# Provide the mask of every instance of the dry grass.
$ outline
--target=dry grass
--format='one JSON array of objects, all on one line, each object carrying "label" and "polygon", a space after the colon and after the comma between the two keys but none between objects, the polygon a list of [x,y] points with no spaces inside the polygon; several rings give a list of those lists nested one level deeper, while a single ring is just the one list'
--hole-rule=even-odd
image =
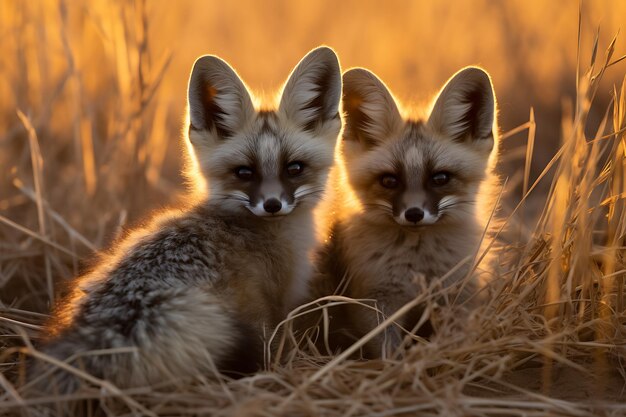
[{"label": "dry grass", "polygon": [[[178,133],[182,104],[166,99],[173,84],[167,76],[172,54],[154,48],[149,8],[141,1],[132,4],[112,3],[110,15],[102,14],[102,3],[82,7],[86,20],[77,23],[64,1],[29,5],[0,3],[0,34],[6,40],[2,50],[16,59],[1,63],[0,150],[0,415],[37,415],[49,408],[51,415],[62,415],[76,399],[99,399],[104,415],[330,415],[573,416],[621,416],[626,414],[626,300],[624,279],[626,275],[626,84],[621,82],[607,95],[607,82],[626,73],[612,42],[604,55],[597,39],[586,49],[584,34],[580,51],[591,50],[591,69],[581,57],[580,74],[568,74],[564,68],[537,68],[537,77],[547,77],[546,89],[559,77],[576,83],[576,104],[565,108],[562,120],[548,119],[560,126],[561,148],[537,176],[532,167],[533,149],[545,151],[551,130],[538,130],[532,110],[529,122],[503,135],[505,142],[526,134],[525,162],[513,161],[519,169],[506,184],[509,190],[521,189],[524,196],[518,204],[513,192],[505,198],[504,229],[491,249],[500,261],[489,288],[489,302],[467,318],[430,301],[443,290],[433,286],[414,301],[428,304],[426,311],[438,331],[431,341],[416,340],[403,356],[374,361],[355,361],[346,354],[330,358],[320,354],[300,335],[291,335],[302,348],[268,355],[268,371],[237,381],[202,379],[124,390],[75,370],[90,386],[68,397],[28,397],[20,381],[26,356],[42,356],[32,346],[63,281],[79,273],[82,260],[154,206],[175,201],[180,190]],[[500,104],[515,99],[514,81],[507,81]],[[452,71],[434,66],[430,73],[446,72],[431,85],[437,85]],[[533,74],[533,63],[517,62],[528,74]],[[75,38],[76,26],[85,30],[84,40]],[[309,47],[289,49],[297,56]],[[330,297],[332,303],[347,302],[340,297]],[[293,65],[295,58],[273,66]],[[187,78],[180,70],[174,69],[174,76]],[[53,32],[58,42],[45,42]],[[305,305],[298,313],[318,307]],[[300,13],[293,21],[307,21]]]}]

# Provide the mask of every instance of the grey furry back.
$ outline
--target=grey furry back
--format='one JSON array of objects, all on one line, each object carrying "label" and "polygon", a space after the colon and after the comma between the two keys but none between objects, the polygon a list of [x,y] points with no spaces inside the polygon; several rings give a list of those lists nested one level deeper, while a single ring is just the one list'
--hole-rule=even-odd
[{"label": "grey furry back", "polygon": [[[280,276],[280,267],[257,256],[251,242],[273,238],[268,231],[242,224],[237,219],[217,216],[210,208],[198,207],[189,213],[164,215],[147,228],[133,233],[112,256],[106,257],[90,274],[77,279],[74,291],[58,310],[57,317],[61,324],[50,329],[49,341],[42,351],[63,361],[74,356],[73,363],[88,370],[94,376],[110,380],[122,386],[145,384],[164,378],[212,371],[251,372],[261,360],[253,354],[232,358],[241,352],[261,351],[261,323],[248,320],[251,315],[241,310],[232,296],[232,284],[250,277],[252,267],[271,276]],[[253,307],[256,313],[264,309],[262,317],[280,317],[281,302]],[[59,391],[74,391],[77,382],[66,373],[58,377]],[[122,349],[124,353],[87,353],[107,349]],[[237,349],[241,344],[247,349]]]}]

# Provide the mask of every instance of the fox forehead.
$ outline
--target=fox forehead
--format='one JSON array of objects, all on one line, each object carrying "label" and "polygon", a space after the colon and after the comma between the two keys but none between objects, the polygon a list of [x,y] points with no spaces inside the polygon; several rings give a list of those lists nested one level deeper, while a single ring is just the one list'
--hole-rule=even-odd
[{"label": "fox forehead", "polygon": [[423,124],[415,122],[406,122],[404,131],[395,138],[377,146],[363,156],[354,168],[358,172],[368,176],[372,174],[376,175],[387,173],[402,175],[409,184],[415,183],[415,185],[421,183],[423,176],[436,171],[447,171],[460,174],[467,180],[479,180],[483,177],[485,165],[485,158],[481,155],[471,151],[461,144],[444,137],[440,137],[430,132]]},{"label": "fox forehead", "polygon": [[290,154],[288,145],[281,136],[267,132],[259,132],[256,134],[251,134],[244,137],[233,137],[217,148],[211,156],[209,163],[210,171],[217,174],[225,171],[229,171],[239,166],[250,166],[264,176],[275,175],[284,159],[288,159]]},{"label": "fox forehead", "polygon": [[424,148],[415,144],[410,144],[404,153],[403,157],[404,167],[407,172],[419,172],[425,170],[425,163]]},{"label": "fox forehead", "polygon": [[426,135],[417,142],[405,141],[395,153],[398,164],[410,183],[411,178],[421,180],[424,175],[428,175],[438,171],[446,171],[462,177],[470,181],[480,181],[484,175],[485,161],[480,155],[476,155],[459,144],[455,142],[430,137]]},{"label": "fox forehead", "polygon": [[209,172],[218,175],[239,166],[251,166],[264,176],[275,176],[287,163],[299,161],[320,168],[328,167],[332,164],[334,148],[333,143],[315,137],[309,132],[293,129],[290,125],[283,123],[274,111],[262,111],[257,114],[256,120],[245,130],[223,141],[213,149],[206,162]]}]

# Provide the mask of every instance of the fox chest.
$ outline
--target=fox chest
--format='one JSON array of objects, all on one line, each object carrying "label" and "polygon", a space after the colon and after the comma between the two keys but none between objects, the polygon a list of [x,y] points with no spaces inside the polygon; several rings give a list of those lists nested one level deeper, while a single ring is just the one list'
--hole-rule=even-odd
[{"label": "fox chest", "polygon": [[260,326],[273,326],[284,314],[286,307],[286,293],[289,289],[294,274],[295,264],[294,254],[291,248],[272,241],[271,243],[250,247],[245,251],[241,251],[229,258],[226,271],[229,276],[225,282],[226,298],[234,302],[236,310],[249,322],[259,322]]},{"label": "fox chest", "polygon": [[352,251],[348,267],[348,272],[353,278],[355,288],[362,287],[381,286],[398,284],[417,279],[424,279],[428,282],[445,275],[459,262],[465,257],[463,251],[443,239],[431,237],[427,238],[417,235],[415,236],[402,236],[392,239],[379,241],[374,244],[362,245],[359,251]]}]

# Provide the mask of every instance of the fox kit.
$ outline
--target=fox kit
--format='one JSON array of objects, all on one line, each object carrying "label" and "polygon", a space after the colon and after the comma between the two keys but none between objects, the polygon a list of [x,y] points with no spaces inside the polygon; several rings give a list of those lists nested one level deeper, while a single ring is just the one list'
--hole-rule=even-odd
[{"label": "fox kit", "polygon": [[[135,231],[103,257],[94,270],[76,280],[72,294],[59,308],[48,329],[50,335],[42,350],[47,354],[85,369],[91,374],[122,386],[154,383],[168,378],[220,371],[234,373],[254,371],[261,361],[263,332],[274,327],[306,288],[309,253],[315,245],[312,213],[324,190],[341,124],[338,108],[341,95],[341,73],[337,57],[331,49],[322,46],[306,55],[288,78],[276,110],[256,110],[248,90],[229,64],[214,56],[204,56],[195,61],[188,87],[189,122],[188,143],[193,164],[208,188],[204,197],[190,208],[157,216],[147,227]],[[70,391],[76,389],[77,379],[57,370],[48,390]]]},{"label": "fox kit", "polygon": [[[346,285],[342,294],[357,299],[373,299],[384,315],[388,316],[416,297],[423,288],[418,285],[420,279],[427,284],[436,279],[443,279],[443,286],[450,288],[467,276],[473,263],[467,262],[451,274],[446,274],[476,252],[489,217],[490,187],[496,150],[495,98],[489,75],[479,68],[468,67],[455,74],[442,89],[427,120],[403,118],[394,99],[384,84],[372,73],[364,69],[351,69],[344,74],[343,106],[345,118],[342,146],[343,169],[355,201],[346,200],[338,212],[344,215],[333,226],[330,238],[320,251],[316,275],[311,283],[314,296],[319,297],[336,293],[338,287]],[[352,305],[332,309],[336,344],[345,346],[377,326],[377,318],[362,307]],[[400,333],[394,327],[365,348],[365,355],[375,357],[383,355],[383,346],[395,349],[401,342]],[[474,277],[456,293],[457,302],[465,302],[478,288],[478,278]],[[400,323],[406,329],[413,329],[421,315],[418,308],[405,316]],[[339,334],[346,331],[351,336],[341,342]]]}]

